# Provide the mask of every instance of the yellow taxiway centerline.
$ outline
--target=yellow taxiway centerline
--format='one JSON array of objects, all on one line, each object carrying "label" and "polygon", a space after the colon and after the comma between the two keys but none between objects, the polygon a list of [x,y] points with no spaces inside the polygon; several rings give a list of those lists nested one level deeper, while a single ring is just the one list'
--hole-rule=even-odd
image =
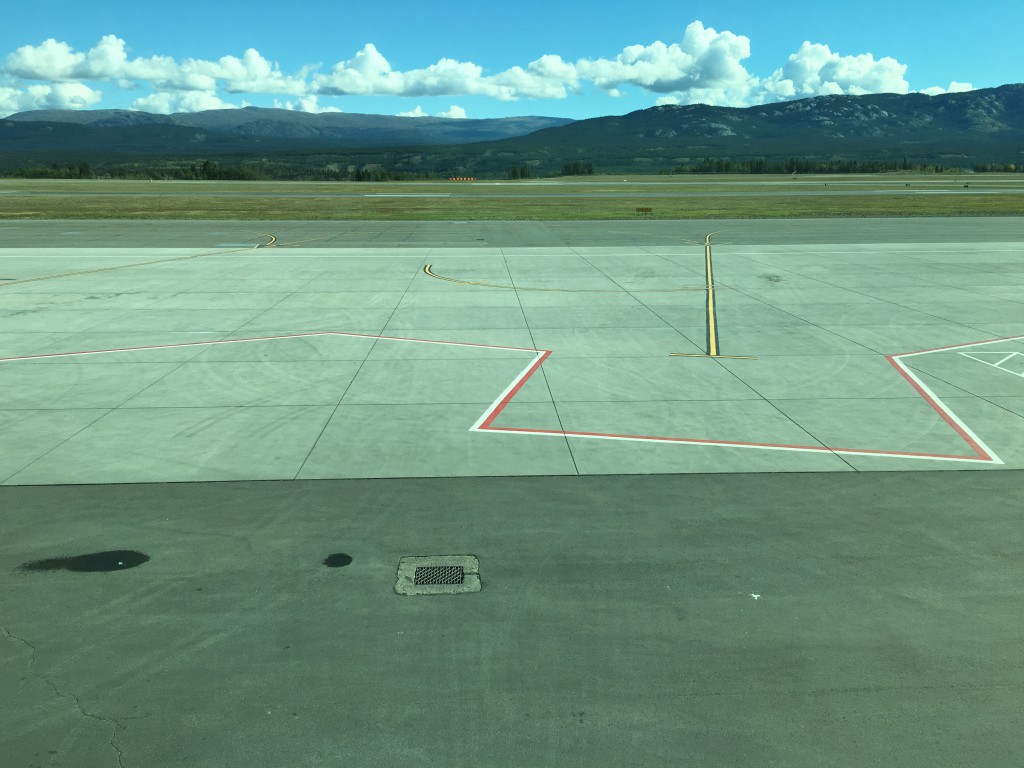
[{"label": "yellow taxiway centerline", "polygon": [[715,299],[715,287],[712,264],[710,238],[713,233],[708,233],[705,238],[705,254],[706,286],[707,298],[706,302],[707,352],[702,354],[696,353],[670,353],[669,356],[715,358],[736,359],[758,359],[752,356],[723,355],[719,353],[719,346]]},{"label": "yellow taxiway centerline", "polygon": [[718,357],[718,343],[715,310],[715,300],[710,241],[711,234],[706,234],[705,243],[706,279],[707,289],[707,354],[712,357]]}]

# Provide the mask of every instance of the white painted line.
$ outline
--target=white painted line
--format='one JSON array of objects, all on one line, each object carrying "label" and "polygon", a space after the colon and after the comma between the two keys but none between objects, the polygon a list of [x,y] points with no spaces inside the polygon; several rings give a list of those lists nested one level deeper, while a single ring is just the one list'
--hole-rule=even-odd
[{"label": "white painted line", "polygon": [[537,354],[508,386],[499,395],[483,413],[474,424],[470,427],[469,431],[485,431],[480,429],[481,425],[489,418],[491,414],[520,383],[526,377],[541,358],[545,355],[545,351],[539,351]]},{"label": "white painted line", "polygon": [[[998,362],[992,363],[965,352],[959,352],[958,354],[974,361],[997,369],[1014,376],[1024,378],[1024,371],[1019,373],[1002,367],[1003,363],[1021,354],[1017,352],[1012,352],[999,360]],[[976,353],[979,354],[1000,354],[998,353]]]},{"label": "white painted line", "polygon": [[1024,335],[893,355],[887,358],[948,423],[955,426],[965,440],[971,441],[973,451],[979,449],[984,454],[974,457],[881,450],[794,445],[676,437],[580,432],[556,430],[484,426],[495,414],[506,408],[525,381],[538,370],[551,351],[519,347],[409,338],[334,331],[311,332],[239,339],[226,339],[98,350],[30,355],[0,359],[0,363],[31,360],[197,346],[207,346],[322,336],[337,336],[442,345],[530,352],[534,355],[528,364],[506,387],[475,422],[469,431],[485,431],[524,435],[541,435],[636,442],[650,442],[810,453],[982,463],[1005,464],[916,374],[902,362],[901,358],[944,351],[984,346],[998,342],[1024,339]]},{"label": "white painted line", "polygon": [[1008,341],[1024,340],[1024,335],[1018,335],[1016,336],[1004,337],[986,341],[966,343],[923,350],[914,352],[902,353],[892,356],[895,358],[902,358],[923,355],[943,351],[947,351],[988,345]]},{"label": "white painted line", "polygon": [[837,454],[895,459],[911,459],[931,461],[954,461],[977,464],[982,463],[1004,463],[989,452],[993,459],[989,460],[981,458],[914,454],[897,451],[875,451],[867,449],[848,449],[827,447],[771,445],[741,442],[707,440],[683,438],[582,433],[570,431],[519,429],[499,427],[490,427],[475,431],[538,436],[548,436],[572,438],[685,445],[808,453],[820,455]]},{"label": "white painted line", "polygon": [[939,349],[893,355],[887,358],[948,425],[954,428],[962,439],[969,444],[976,456],[963,456],[919,452],[763,443],[750,441],[737,441],[646,435],[633,435],[574,431],[484,426],[512,400],[523,379],[534,373],[548,353],[542,352],[491,405],[471,428],[471,431],[486,431],[526,435],[541,435],[634,442],[650,442],[810,453],[912,459],[934,461],[1004,464],[997,454],[924,383],[899,358],[953,349],[982,346],[1001,341],[1015,340],[1024,336],[956,345]]},{"label": "white painted line", "polygon": [[948,418],[960,427],[966,433],[990,456],[993,463],[1004,464],[994,451],[972,430],[915,374],[898,358],[903,356],[892,356],[892,360],[908,378],[912,379],[921,390],[926,393]]}]

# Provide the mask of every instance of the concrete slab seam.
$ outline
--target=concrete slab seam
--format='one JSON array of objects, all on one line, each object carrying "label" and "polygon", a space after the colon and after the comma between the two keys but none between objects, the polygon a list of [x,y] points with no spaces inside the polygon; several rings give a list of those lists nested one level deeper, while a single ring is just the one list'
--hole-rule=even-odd
[{"label": "concrete slab seam", "polygon": [[463,346],[476,348],[495,349],[530,352],[540,352],[534,349],[509,346],[481,344],[474,343],[410,338],[334,331],[319,331],[315,332],[235,339],[228,339],[144,346],[30,355],[0,358],[0,363],[66,357],[156,350],[163,349],[267,341],[323,336],[336,336],[399,341],[450,346]]}]

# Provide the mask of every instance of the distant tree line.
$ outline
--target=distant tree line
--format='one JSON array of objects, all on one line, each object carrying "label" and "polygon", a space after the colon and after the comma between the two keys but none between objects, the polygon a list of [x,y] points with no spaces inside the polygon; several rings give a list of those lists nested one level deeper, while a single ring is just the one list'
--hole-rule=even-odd
[{"label": "distant tree line", "polygon": [[97,178],[89,162],[82,162],[77,164],[61,165],[54,163],[47,166],[43,165],[27,167],[0,173],[0,175],[8,177],[39,179],[88,179]]},{"label": "distant tree line", "polygon": [[254,167],[241,165],[221,167],[218,163],[210,160],[204,160],[200,163],[194,164],[182,170],[182,180],[230,180],[235,181],[260,180],[266,177]]},{"label": "distant tree line", "polygon": [[949,171],[965,169],[946,168],[942,165],[912,163],[905,157],[902,162],[894,160],[854,160],[846,159],[812,160],[801,158],[790,158],[784,161],[772,161],[762,158],[757,158],[746,160],[736,160],[717,158],[707,158],[692,164],[680,164],[667,172],[672,174],[865,174],[904,171],[919,173],[943,173]]},{"label": "distant tree line", "polygon": [[155,178],[179,180],[258,180],[266,178],[258,169],[248,166],[230,166],[222,167],[213,161],[206,160],[201,163],[196,163],[184,166],[156,168],[143,166],[134,168],[114,167],[103,169],[98,175],[88,161],[64,166],[55,164],[24,167],[0,172],[0,176],[18,178],[91,179],[102,177],[122,179],[151,179]]},{"label": "distant tree line", "polygon": [[[459,176],[518,179],[566,176],[587,176],[595,174],[595,161],[564,161],[559,157],[502,160],[462,157],[446,149],[435,156],[412,150],[367,151],[342,155],[326,153],[225,156],[215,160],[167,156],[98,155],[79,162],[40,160],[34,164],[17,166],[27,158],[18,155],[0,156],[0,177],[39,179],[90,179],[94,178],[199,181],[210,180],[255,181],[261,180],[347,182],[426,181]],[[793,157],[781,161],[764,158],[735,159],[706,157],[659,171],[663,174],[857,174],[908,172],[923,174],[965,172],[964,168],[908,160],[812,159]],[[971,166],[975,172],[1024,173],[1024,164],[989,162]],[[622,164],[610,158],[597,158],[605,173],[615,173],[629,167],[633,173],[654,173],[656,168]]]},{"label": "distant tree line", "polygon": [[399,171],[390,171],[380,168],[363,168],[355,170],[348,174],[348,179],[342,179],[360,182],[405,181],[434,180],[438,178],[437,174],[429,173],[415,173]]},{"label": "distant tree line", "polygon": [[530,167],[527,163],[523,163],[510,166],[507,173],[507,178],[513,180],[533,178],[533,174]]},{"label": "distant tree line", "polygon": [[1019,165],[1012,163],[984,163],[986,164],[975,165],[973,169],[977,172],[990,172],[1013,173],[1020,173],[1024,172],[1024,165]]},{"label": "distant tree line", "polygon": [[578,161],[569,163],[563,165],[560,175],[565,176],[594,175],[594,166],[592,162],[584,162]]},{"label": "distant tree line", "polygon": [[[592,175],[595,173],[594,164],[588,161],[575,161],[562,165],[561,170],[557,175],[562,176],[569,176]],[[508,167],[507,178],[512,180],[533,178],[536,174],[530,163],[525,162],[514,164]]]},{"label": "distant tree line", "polygon": [[229,181],[291,180],[372,182],[434,180],[442,177],[432,172],[389,171],[383,168],[371,166],[342,170],[333,170],[321,165],[310,165],[279,163],[258,166],[254,164],[222,165],[209,159],[199,162],[157,161],[107,164],[97,172],[86,162],[65,166],[56,164],[0,169],[0,177],[35,179],[85,179],[106,178],[122,180]]}]

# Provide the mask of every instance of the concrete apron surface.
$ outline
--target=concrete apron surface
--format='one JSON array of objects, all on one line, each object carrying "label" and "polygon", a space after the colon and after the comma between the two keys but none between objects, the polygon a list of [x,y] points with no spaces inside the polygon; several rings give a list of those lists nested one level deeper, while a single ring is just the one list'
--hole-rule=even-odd
[{"label": "concrete apron surface", "polygon": [[[674,765],[909,766],[1014,765],[1024,761],[1020,606],[1024,473],[849,473],[315,481],[1,488],[0,689],[3,765],[286,766],[433,764],[496,766]],[[399,561],[407,556],[470,555],[479,561],[480,592],[408,596],[395,593]],[[74,571],[66,558],[113,551],[123,564],[108,572]]]},{"label": "concrete apron surface", "polygon": [[[384,223],[84,222],[3,222],[0,237],[0,476],[0,765],[7,766],[477,766],[1009,766],[1023,764],[1021,571],[1024,548],[1024,344],[1024,218],[792,222]],[[416,563],[462,570],[464,593],[442,587],[417,585]]]},{"label": "concrete apron surface", "polygon": [[[422,246],[477,226],[392,226],[374,234],[382,242],[364,247],[313,247],[296,227],[242,241],[243,232],[194,230],[189,239],[210,241],[208,248],[24,247],[35,228],[13,227],[0,257],[0,413],[0,484],[27,484],[570,474],[1024,468],[1024,256],[1017,241],[924,242],[979,225],[916,221],[878,224],[891,242],[875,243],[876,230],[862,223],[865,243],[850,243],[853,224],[720,222],[710,237],[693,222],[643,231],[629,221],[562,229],[563,243],[600,230],[633,244],[537,246]],[[511,242],[530,241],[531,227],[504,223],[501,235]],[[1013,235],[1012,220],[991,225],[1004,239]],[[100,242],[116,230],[108,226],[91,237]],[[761,224],[766,244],[749,244]]]}]

